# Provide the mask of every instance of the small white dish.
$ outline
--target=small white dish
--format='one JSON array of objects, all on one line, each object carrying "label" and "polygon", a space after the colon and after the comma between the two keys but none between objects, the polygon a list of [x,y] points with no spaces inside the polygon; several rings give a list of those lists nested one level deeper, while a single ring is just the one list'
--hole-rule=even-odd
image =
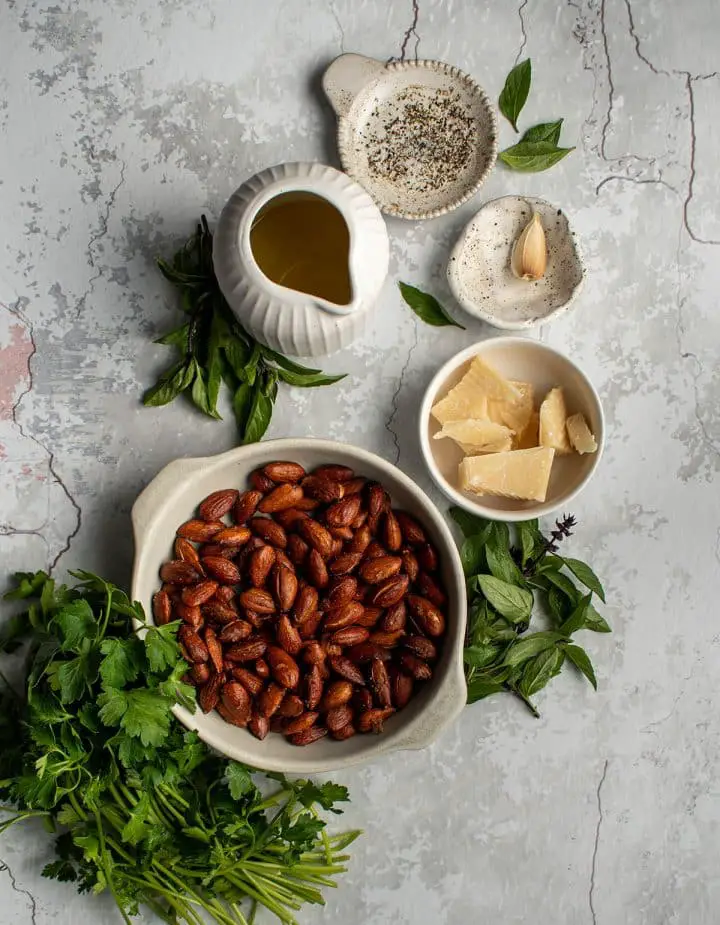
[{"label": "small white dish", "polygon": [[[389,239],[382,215],[366,191],[342,172],[323,164],[298,162],[278,165],[264,170],[249,179],[235,191],[223,209],[214,235],[213,264],[220,288],[230,307],[244,328],[263,344],[284,354],[306,357],[324,356],[346,347],[363,333],[387,274],[389,261]],[[262,212],[289,197],[302,197],[325,201],[339,213],[346,226],[349,240],[347,258],[350,298],[346,304],[336,304],[316,295],[280,284],[266,276],[255,257],[251,241],[253,225]],[[320,254],[316,262],[322,276],[323,258]]]},{"label": "small white dish", "polygon": [[445,518],[408,476],[382,458],[359,448],[335,442],[305,438],[276,440],[241,447],[213,457],[175,460],[163,468],[137,499],[132,510],[135,553],[132,582],[132,599],[141,602],[150,620],[152,595],[159,587],[159,567],[170,555],[177,527],[192,515],[199,503],[210,493],[221,488],[245,486],[250,472],[275,460],[294,460],[309,470],[324,463],[348,464],[360,474],[383,483],[397,506],[408,511],[422,523],[438,551],[442,565],[442,576],[448,596],[447,631],[434,677],[407,705],[387,722],[381,735],[359,735],[342,742],[324,739],[304,748],[291,745],[282,735],[270,735],[261,742],[245,730],[229,725],[217,714],[192,713],[176,705],[173,713],[189,729],[196,730],[203,741],[224,755],[257,768],[303,774],[343,768],[369,760],[398,749],[418,749],[429,745],[461,712],[467,699],[462,657],[466,617],[465,580],[457,548]]},{"label": "small white dish", "polygon": [[427,219],[452,211],[476,193],[495,164],[498,147],[495,111],[484,91],[473,79],[459,69],[437,61],[382,62],[356,54],[345,54],[333,61],[324,74],[323,87],[338,117],[338,146],[343,169],[368,191],[383,213],[407,219]]},{"label": "small white dish", "polygon": [[[450,288],[460,305],[469,313],[498,328],[509,330],[522,330],[550,320],[568,309],[581,289],[585,274],[584,265],[576,239],[562,210],[541,199],[533,197],[506,196],[489,202],[480,209],[468,224],[451,252],[447,272]],[[547,242],[548,260],[545,274],[540,280],[530,281],[516,278],[511,271],[510,260],[513,245],[532,217],[533,211],[540,215]]]},{"label": "small white dish", "polygon": [[[522,337],[506,336],[488,340],[465,349],[449,360],[436,374],[427,388],[420,410],[419,424],[421,449],[431,475],[438,486],[453,502],[471,513],[493,520],[515,522],[543,516],[568,506],[589,481],[596,470],[602,456],[605,434],[603,410],[597,392],[580,368],[561,352],[541,342]],[[449,439],[433,440],[434,435],[442,428],[431,415],[431,408],[459,382],[474,356],[479,356],[506,379],[529,382],[534,386],[536,408],[552,387],[561,386],[564,390],[569,414],[582,412],[599,446],[594,454],[555,456],[545,502],[522,501],[490,496],[481,496],[459,489],[458,467],[464,455],[456,443]]]}]

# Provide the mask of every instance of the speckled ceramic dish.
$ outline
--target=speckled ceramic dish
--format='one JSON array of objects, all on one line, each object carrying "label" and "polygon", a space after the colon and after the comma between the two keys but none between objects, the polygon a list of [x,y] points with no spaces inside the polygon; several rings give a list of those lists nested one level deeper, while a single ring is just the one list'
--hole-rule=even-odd
[{"label": "speckled ceramic dish", "polygon": [[359,735],[342,742],[324,739],[304,748],[291,745],[282,735],[271,735],[261,742],[247,731],[228,724],[217,714],[191,713],[179,706],[174,708],[175,715],[187,728],[196,730],[204,742],[225,755],[257,768],[303,774],[340,768],[363,762],[395,750],[425,748],[462,710],[466,697],[462,657],[466,615],[465,581],[456,545],[446,522],[427,496],[399,469],[372,453],[345,444],[313,439],[283,439],[241,447],[213,457],[174,460],[161,471],[136,500],[131,514],[136,545],[131,594],[151,614],[151,597],[159,585],[158,571],[171,550],[177,528],[208,494],[223,487],[242,487],[251,471],[277,459],[295,460],[310,470],[324,462],[351,466],[360,474],[382,482],[396,504],[415,516],[424,526],[442,558],[442,575],[449,599],[446,636],[433,679],[396,715],[390,718],[382,735]]},{"label": "speckled ceramic dish", "polygon": [[[451,253],[447,273],[450,287],[456,299],[467,312],[499,328],[510,330],[522,330],[547,321],[568,309],[582,287],[585,271],[576,239],[563,212],[546,201],[532,197],[507,196],[486,203],[469,223]],[[540,215],[547,241],[548,258],[545,276],[536,282],[516,278],[511,271],[510,260],[513,245],[532,217],[534,210]]]},{"label": "speckled ceramic dish", "polygon": [[[518,521],[546,515],[568,505],[590,480],[600,461],[604,443],[604,419],[599,396],[591,383],[579,367],[561,352],[529,337],[508,337],[495,338],[470,346],[448,361],[437,373],[428,387],[421,405],[419,423],[421,449],[431,475],[441,490],[456,504],[473,513],[493,520]],[[531,383],[534,387],[537,406],[548,391],[557,385],[563,387],[569,414],[582,412],[599,446],[594,454],[555,456],[545,502],[521,501],[487,495],[481,496],[460,489],[458,481],[458,466],[464,456],[456,443],[450,439],[434,440],[434,436],[441,428],[430,412],[432,407],[458,383],[475,355],[479,356],[504,378]]]},{"label": "speckled ceramic dish", "polygon": [[426,219],[446,213],[469,199],[479,188],[497,161],[497,128],[494,110],[484,91],[470,76],[447,64],[427,60],[385,63],[359,55],[346,53],[335,60],[324,74],[323,87],[339,118],[338,145],[343,169],[366,189],[383,212],[406,219]]}]

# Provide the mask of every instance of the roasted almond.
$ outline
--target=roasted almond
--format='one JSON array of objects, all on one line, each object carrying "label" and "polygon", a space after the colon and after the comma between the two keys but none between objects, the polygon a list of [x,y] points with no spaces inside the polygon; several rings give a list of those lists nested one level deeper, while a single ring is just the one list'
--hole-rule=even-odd
[{"label": "roasted almond", "polygon": [[288,737],[291,744],[298,746],[305,746],[311,744],[327,735],[328,730],[323,727],[313,726],[309,728]]},{"label": "roasted almond", "polygon": [[181,560],[171,560],[163,564],[160,569],[160,577],[162,581],[180,585],[187,585],[194,584],[200,577],[198,573],[189,562]]},{"label": "roasted almond", "polygon": [[377,702],[381,708],[386,708],[391,706],[392,702],[390,680],[386,666],[381,660],[377,659],[371,663],[370,672],[370,687]]},{"label": "roasted almond", "polygon": [[231,586],[223,585],[218,587],[215,594],[215,598],[223,603],[229,604],[233,602],[237,592]]},{"label": "roasted almond", "polygon": [[404,630],[407,616],[407,609],[404,600],[400,601],[386,610],[383,616],[380,629],[385,632],[392,633]]},{"label": "roasted almond", "polygon": [[305,711],[305,707],[301,698],[295,694],[287,693],[286,694],[278,709],[279,715],[288,718],[300,716]]},{"label": "roasted almond", "polygon": [[201,560],[204,568],[207,573],[222,583],[232,585],[237,584],[241,581],[241,576],[238,567],[230,560],[220,557],[206,557]]},{"label": "roasted almond", "polygon": [[207,580],[191,587],[184,588],[181,595],[182,602],[190,607],[196,607],[200,606],[213,598],[219,585],[215,581]]},{"label": "roasted almond", "polygon": [[320,666],[315,663],[306,676],[305,681],[305,702],[309,710],[315,710],[319,703],[323,692],[323,679]]},{"label": "roasted almond", "polygon": [[318,500],[307,497],[304,497],[298,501],[296,505],[296,510],[303,512],[309,512],[313,511],[318,507],[320,502]]},{"label": "roasted almond", "polygon": [[367,480],[363,477],[356,477],[343,482],[342,483],[344,490],[344,496],[349,496],[362,492],[367,484]]},{"label": "roasted almond", "polygon": [[320,706],[322,712],[337,708],[349,702],[353,693],[353,686],[351,682],[347,680],[336,680],[329,684],[322,699]]},{"label": "roasted almond", "polygon": [[417,680],[428,680],[432,675],[432,670],[428,664],[410,652],[404,652],[400,657],[400,665],[403,671]]},{"label": "roasted almond", "polygon": [[312,547],[307,559],[306,568],[307,577],[310,583],[317,589],[323,589],[329,584],[329,576],[325,562],[318,550]]},{"label": "roasted almond", "polygon": [[333,631],[356,623],[362,616],[364,612],[364,606],[356,601],[352,601],[347,604],[332,609],[327,612],[323,625],[324,631]]},{"label": "roasted almond", "polygon": [[429,636],[441,636],[445,629],[445,619],[442,613],[432,602],[421,596],[413,595],[408,595],[407,602],[411,612],[417,621],[424,633]]},{"label": "roasted almond", "polygon": [[265,690],[258,696],[258,711],[263,717],[270,718],[275,714],[283,700],[285,695],[285,690],[281,685],[271,682]]},{"label": "roasted almond", "polygon": [[346,703],[328,711],[325,718],[325,723],[329,731],[332,733],[336,732],[343,727],[348,725],[353,720],[353,711]]},{"label": "roasted almond", "polygon": [[333,633],[330,640],[333,644],[344,647],[354,645],[363,642],[368,639],[370,634],[368,629],[360,626],[348,626]]},{"label": "roasted almond", "polygon": [[367,496],[369,517],[376,523],[379,522],[380,516],[388,510],[390,505],[390,499],[386,491],[377,483],[369,484]]},{"label": "roasted almond", "polygon": [[267,651],[267,656],[274,679],[284,688],[293,689],[297,687],[300,679],[299,667],[294,659],[280,647],[269,645]]},{"label": "roasted almond", "polygon": [[396,552],[400,550],[403,541],[403,537],[398,520],[395,514],[392,510],[388,510],[383,519],[382,528],[382,535],[384,544],[389,551]]},{"label": "roasted almond", "polygon": [[357,719],[357,725],[358,731],[365,733],[370,732],[381,733],[384,722],[395,712],[393,708],[383,708],[381,709],[371,709],[361,713]]},{"label": "roasted almond", "polygon": [[240,494],[233,508],[232,516],[235,522],[240,525],[244,525],[255,513],[258,505],[263,497],[263,492],[256,490],[249,490]]},{"label": "roasted almond", "polygon": [[255,663],[254,667],[256,673],[260,678],[265,679],[269,678],[270,674],[270,669],[267,663],[264,658],[259,658]]},{"label": "roasted almond", "polygon": [[210,668],[208,662],[197,662],[199,663],[194,663],[190,669],[190,676],[195,685],[199,687],[207,683],[211,676]]},{"label": "roasted almond", "polygon": [[227,644],[234,644],[242,641],[250,636],[252,632],[252,627],[250,623],[244,620],[237,619],[224,625],[219,635],[220,641]]},{"label": "roasted almond", "polygon": [[361,664],[372,661],[374,659],[380,659],[387,662],[391,656],[390,650],[369,640],[354,646],[345,651],[347,658],[353,663]]},{"label": "roasted almond", "polygon": [[359,495],[355,494],[343,498],[328,507],[325,512],[325,521],[328,526],[339,528],[348,527],[361,510],[362,499]]},{"label": "roasted almond", "polygon": [[380,630],[370,634],[369,641],[375,645],[387,648],[392,648],[396,646],[404,634],[403,631],[388,632]]},{"label": "roasted almond", "polygon": [[365,685],[365,679],[362,673],[355,663],[345,656],[338,655],[329,657],[330,666],[334,672],[354,684]]},{"label": "roasted almond", "polygon": [[232,508],[239,496],[239,492],[234,489],[222,489],[211,494],[198,506],[198,514],[201,520],[208,522],[216,522],[221,520]]},{"label": "roasted almond", "polygon": [[271,546],[263,546],[252,551],[249,557],[247,572],[251,584],[256,588],[261,588],[265,583],[276,560],[276,550]]},{"label": "roasted almond", "polygon": [[340,482],[312,475],[305,478],[301,484],[305,495],[313,499],[323,503],[331,503],[340,500],[344,495],[344,488]]},{"label": "roasted almond", "polygon": [[399,525],[404,541],[413,546],[426,543],[426,537],[424,531],[418,522],[410,515],[402,511],[396,511],[395,516]]},{"label": "roasted almond", "polygon": [[288,720],[284,728],[285,735],[293,735],[304,731],[310,728],[314,724],[320,714],[312,711],[307,711],[296,717]]},{"label": "roasted almond", "polygon": [[271,514],[295,507],[296,503],[302,499],[303,495],[303,490],[300,486],[287,483],[279,485],[264,497],[258,506],[258,511],[262,513]]},{"label": "roasted almond", "polygon": [[238,547],[230,546],[222,546],[214,542],[201,545],[198,551],[198,557],[214,557],[235,558],[239,551]]},{"label": "roasted almond", "polygon": [[200,607],[194,606],[189,606],[178,600],[174,605],[174,611],[176,616],[195,629],[200,628],[204,623],[204,617]]},{"label": "roasted almond", "polygon": [[[352,540],[354,536],[353,530],[349,527],[330,527],[329,529],[331,534],[336,542],[339,540],[344,544]],[[338,551],[341,551],[342,547],[339,547]]]},{"label": "roasted almond", "polygon": [[299,653],[302,647],[302,640],[298,631],[291,623],[287,615],[283,614],[278,621],[276,628],[277,641],[281,648],[285,650],[289,655],[295,656]]},{"label": "roasted almond", "polygon": [[314,587],[305,584],[300,587],[294,603],[294,610],[293,614],[297,624],[302,624],[308,619],[317,611],[318,603],[318,591]]},{"label": "roasted almond", "polygon": [[208,713],[215,709],[220,698],[220,690],[223,684],[223,677],[219,674],[215,674],[209,678],[207,682],[199,689],[197,699],[202,711]]},{"label": "roasted almond", "polygon": [[154,621],[156,625],[161,626],[171,621],[172,609],[170,598],[167,592],[161,590],[155,593],[152,600],[152,609]]},{"label": "roasted almond", "polygon": [[413,690],[413,680],[411,676],[397,670],[391,680],[391,691],[393,704],[397,709],[401,709],[406,706],[412,696]]},{"label": "roasted almond", "polygon": [[203,606],[202,611],[206,618],[213,621],[224,624],[232,623],[238,619],[238,611],[231,605],[218,600],[214,599],[209,601]]},{"label": "roasted almond", "polygon": [[174,545],[175,558],[181,560],[188,562],[200,575],[204,575],[201,565],[197,549],[191,542],[183,537],[177,536]]},{"label": "roasted almond", "polygon": [[433,546],[429,543],[424,543],[418,547],[415,551],[418,561],[423,570],[427,572],[434,572],[438,567],[439,561],[437,552]]},{"label": "roasted almond", "polygon": [[297,627],[303,640],[311,640],[316,636],[321,620],[321,616],[319,612],[316,612]]},{"label": "roasted almond", "polygon": [[317,640],[311,640],[303,643],[303,659],[308,665],[320,664],[325,660],[326,656],[325,650]]},{"label": "roasted almond", "polygon": [[209,658],[208,648],[195,629],[184,623],[179,629],[177,635],[178,641],[184,648],[192,662],[207,662]]},{"label": "roasted almond", "polygon": [[316,521],[309,518],[298,522],[297,528],[302,538],[324,559],[331,555],[333,547],[333,538],[327,529]]},{"label": "roasted almond", "polygon": [[437,649],[434,643],[429,639],[423,636],[411,635],[403,638],[402,645],[416,656],[426,661],[435,659],[437,655]]},{"label": "roasted almond", "polygon": [[372,540],[372,538],[369,526],[365,524],[358,528],[353,538],[348,547],[348,551],[365,553]]},{"label": "roasted almond", "polygon": [[320,466],[313,470],[312,475],[328,479],[333,481],[346,482],[354,478],[355,474],[351,468],[346,466],[335,464],[326,464]]},{"label": "roasted almond", "polygon": [[297,567],[301,566],[307,557],[309,550],[309,545],[297,535],[293,533],[288,537],[287,554],[291,562]]},{"label": "roasted almond", "polygon": [[444,607],[447,602],[447,598],[444,591],[434,579],[427,573],[423,571],[418,574],[416,582],[416,586],[421,596],[426,598],[438,608]]},{"label": "roasted almond", "polygon": [[261,470],[256,470],[250,474],[250,483],[254,489],[264,494],[270,491],[275,487],[275,483]]},{"label": "roasted almond", "polygon": [[333,608],[342,606],[355,600],[356,593],[358,588],[358,583],[356,578],[349,575],[334,578],[329,585],[327,597],[330,607]]},{"label": "roasted almond", "polygon": [[259,614],[270,614],[274,613],[276,609],[273,597],[269,592],[258,588],[251,588],[240,593],[239,597],[239,601],[242,607]]},{"label": "roasted almond", "polygon": [[258,712],[253,712],[247,726],[248,730],[258,739],[262,741],[267,735],[269,731],[269,721],[266,717],[260,716]]},{"label": "roasted almond", "polygon": [[[267,644],[265,640],[261,638],[253,638],[245,642],[232,646],[226,650],[225,654],[226,658],[233,662],[239,662],[254,661],[260,659],[265,653],[267,649]],[[256,673],[260,673],[256,664]]]},{"label": "roasted almond", "polygon": [[208,522],[198,519],[194,519],[186,522],[179,527],[176,535],[195,542],[203,543],[207,542],[225,527],[224,523],[220,521]]},{"label": "roasted almond", "polygon": [[389,556],[387,551],[377,540],[372,540],[365,549],[364,556],[364,560],[370,560],[376,558]]},{"label": "roasted almond", "polygon": [[332,733],[331,732],[332,738],[338,741],[343,741],[350,738],[356,734],[356,728],[350,723]]},{"label": "roasted almond", "polygon": [[371,584],[378,584],[398,574],[402,567],[403,561],[400,557],[392,556],[383,556],[364,561],[359,569],[359,573],[363,580]]},{"label": "roasted almond", "polygon": [[279,612],[286,612],[292,608],[298,592],[298,580],[293,567],[289,568],[283,565],[276,564],[273,571],[272,583],[273,593]]},{"label": "roasted almond", "polygon": [[280,525],[272,519],[264,517],[255,517],[249,522],[250,528],[255,535],[259,537],[272,546],[282,549],[285,549],[287,545],[287,535],[284,529]]},{"label": "roasted almond", "polygon": [[210,659],[217,673],[223,672],[223,648],[214,630],[210,627],[206,627],[204,631],[204,641],[207,647]]},{"label": "roasted almond", "polygon": [[247,724],[250,717],[251,702],[247,691],[238,681],[232,680],[223,685],[220,696],[224,708],[233,716],[236,725]]},{"label": "roasted almond", "polygon": [[403,571],[408,575],[411,583],[414,583],[419,573],[419,564],[417,558],[409,548],[404,548],[401,553]]},{"label": "roasted almond", "polygon": [[248,527],[244,525],[234,525],[225,528],[217,533],[213,538],[213,543],[222,547],[237,547],[247,543],[251,536],[251,533]]},{"label": "roasted almond", "polygon": [[386,608],[398,603],[407,593],[409,586],[409,578],[405,575],[397,575],[378,585],[370,599],[370,604],[376,606]]},{"label": "roasted almond", "polygon": [[232,668],[232,676],[242,684],[251,696],[256,696],[261,692],[264,686],[263,680],[245,668],[239,667]]},{"label": "roasted almond", "polygon": [[383,614],[383,609],[376,607],[369,607],[365,606],[363,615],[357,618],[354,622],[361,626],[368,628],[374,628]]},{"label": "roasted almond", "polygon": [[263,469],[263,474],[276,483],[291,483],[300,481],[306,474],[305,469],[299,464],[295,462],[285,461],[276,461],[266,465]]},{"label": "roasted almond", "polygon": [[367,511],[360,510],[360,512],[352,522],[350,526],[353,531],[354,532],[358,530],[363,526],[364,526],[368,516]]},{"label": "roasted almond", "polygon": [[356,552],[342,553],[336,556],[329,564],[329,572],[335,576],[340,576],[349,574],[359,565],[362,558],[362,553]]},{"label": "roasted almond", "polygon": [[273,514],[274,519],[286,532],[295,529],[295,526],[299,521],[307,519],[310,515],[306,512],[295,507],[279,511]]}]

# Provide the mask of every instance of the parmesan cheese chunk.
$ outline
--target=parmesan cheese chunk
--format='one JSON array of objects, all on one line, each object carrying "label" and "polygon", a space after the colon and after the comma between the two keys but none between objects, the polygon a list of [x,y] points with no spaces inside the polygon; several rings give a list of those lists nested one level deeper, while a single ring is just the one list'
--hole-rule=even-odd
[{"label": "parmesan cheese chunk", "polygon": [[554,449],[546,447],[533,448],[465,458],[459,465],[459,478],[461,489],[483,495],[491,495],[520,500],[545,501],[553,459],[555,454]]},{"label": "parmesan cheese chunk", "polygon": [[582,454],[597,452],[597,442],[588,425],[583,415],[579,413],[571,416],[567,419],[566,426],[567,432],[570,442],[577,453]]},{"label": "parmesan cheese chunk", "polygon": [[514,384],[503,378],[478,357],[474,357],[467,372],[453,389],[431,409],[431,414],[442,424],[451,421],[488,418],[488,403],[493,402],[504,404],[512,404],[522,400],[522,393]]},{"label": "parmesan cheese chunk", "polygon": [[567,414],[563,390],[561,387],[556,387],[547,394],[540,408],[539,417],[539,441],[541,446],[553,448],[559,454],[570,454],[572,450],[566,429]]},{"label": "parmesan cheese chunk", "polygon": [[468,454],[505,451],[511,449],[513,432],[503,425],[486,420],[478,419],[468,419],[463,421],[447,422],[439,432],[434,435],[434,439],[450,438],[460,445],[464,452]]}]

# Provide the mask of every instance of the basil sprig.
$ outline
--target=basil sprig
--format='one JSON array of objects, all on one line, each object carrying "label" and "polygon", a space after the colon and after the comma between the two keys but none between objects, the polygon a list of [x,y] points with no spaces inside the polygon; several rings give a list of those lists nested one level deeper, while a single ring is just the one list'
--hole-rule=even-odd
[{"label": "basil sprig", "polygon": [[[458,508],[453,508],[450,513],[465,536],[461,549],[461,558],[467,579],[469,609],[467,634],[464,658],[469,703],[502,692],[510,692],[520,698],[535,716],[539,715],[532,699],[569,661],[596,689],[597,683],[591,660],[583,648],[573,642],[573,634],[583,630],[606,633],[611,629],[593,605],[593,595],[605,603],[605,591],[593,570],[583,561],[558,555],[558,544],[569,535],[575,519],[567,517],[558,522],[547,538],[540,532],[537,519],[515,524],[516,533],[513,539],[507,524],[476,517]],[[543,625],[529,632],[536,615]]]},{"label": "basil sprig", "polygon": [[217,403],[221,386],[224,382],[232,395],[232,406],[240,434],[241,442],[245,444],[259,441],[268,429],[280,382],[306,388],[329,385],[344,379],[345,375],[326,375],[321,370],[305,367],[259,343],[248,334],[233,314],[219,288],[212,264],[212,234],[203,215],[194,235],[175,255],[172,262],[157,259],[159,270],[180,292],[180,305],[190,319],[155,342],[176,348],[181,356],[144,395],[143,404],[161,407],[186,392],[197,408],[210,417],[220,419]]}]

